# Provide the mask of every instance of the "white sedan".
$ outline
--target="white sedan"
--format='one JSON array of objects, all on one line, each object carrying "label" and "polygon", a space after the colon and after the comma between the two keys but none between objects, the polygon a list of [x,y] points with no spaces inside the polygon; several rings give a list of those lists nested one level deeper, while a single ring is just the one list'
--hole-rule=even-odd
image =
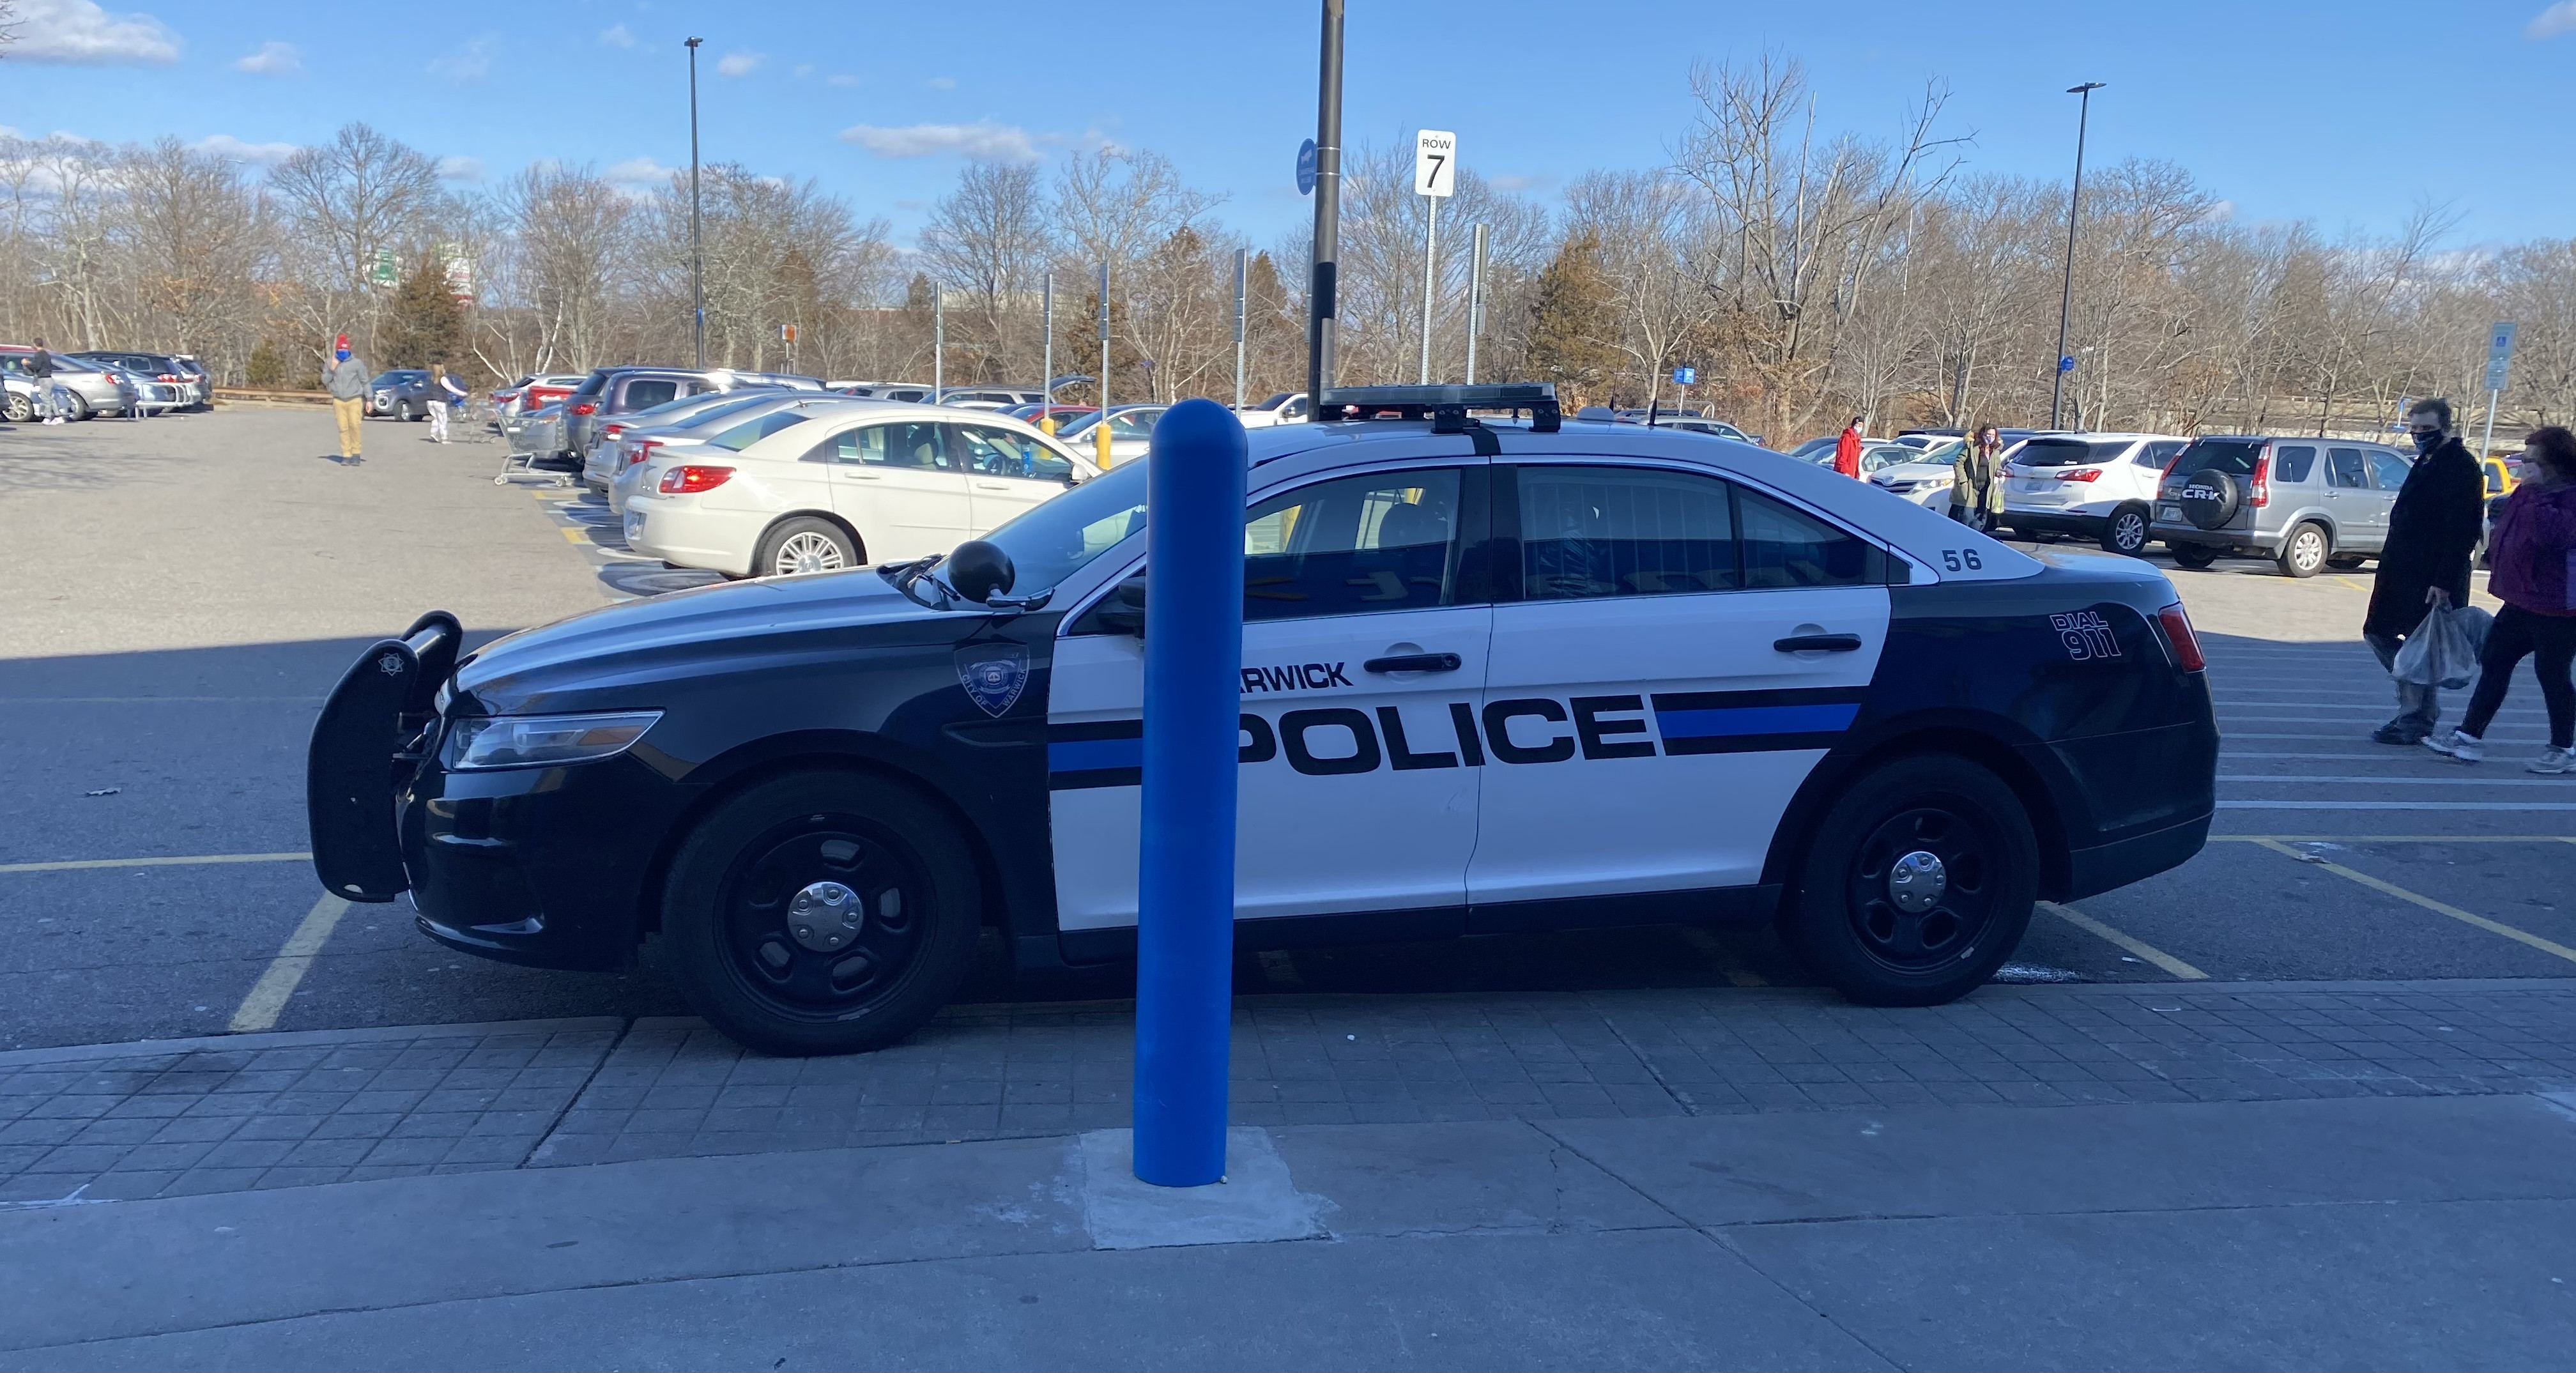
[{"label": "white sedan", "polygon": [[652,455],[632,473],[623,516],[624,538],[633,550],[678,566],[711,569],[736,577],[818,572],[944,553],[1099,473],[1089,462],[1029,425],[996,414],[915,404],[858,402],[762,413],[681,453]]},{"label": "white sedan", "polygon": [[1954,479],[1954,464],[1963,445],[1959,440],[1952,439],[1935,445],[1913,460],[1890,463],[1869,473],[1867,478],[1871,483],[1913,502],[1939,512],[1946,512]]}]

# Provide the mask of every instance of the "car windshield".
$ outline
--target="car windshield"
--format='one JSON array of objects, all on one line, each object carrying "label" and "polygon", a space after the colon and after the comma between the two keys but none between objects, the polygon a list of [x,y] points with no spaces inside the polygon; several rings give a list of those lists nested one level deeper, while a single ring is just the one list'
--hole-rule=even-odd
[{"label": "car windshield", "polygon": [[679,430],[690,430],[721,422],[754,407],[775,402],[778,398],[775,392],[763,392],[726,401],[674,420],[668,427]]},{"label": "car windshield", "polygon": [[986,536],[1009,555],[1015,572],[1011,595],[1023,596],[1052,589],[1108,549],[1146,527],[1146,461],[1131,462],[1046,501]]},{"label": "car windshield", "polygon": [[2021,445],[2017,461],[2026,467],[2062,467],[2115,462],[2132,444],[2132,440],[2087,440],[2072,438],[2043,437],[2032,439]]},{"label": "car windshield", "polygon": [[1293,393],[1277,393],[1260,402],[1254,409],[1262,410],[1274,410],[1285,404]]},{"label": "car windshield", "polygon": [[739,453],[761,440],[804,421],[808,417],[795,411],[780,411],[736,426],[710,440],[711,446]]},{"label": "car windshield", "polygon": [[2189,444],[2179,455],[2169,471],[2179,475],[2186,475],[2206,469],[2215,469],[2231,475],[2250,476],[2265,443],[2259,439],[2198,439]]}]

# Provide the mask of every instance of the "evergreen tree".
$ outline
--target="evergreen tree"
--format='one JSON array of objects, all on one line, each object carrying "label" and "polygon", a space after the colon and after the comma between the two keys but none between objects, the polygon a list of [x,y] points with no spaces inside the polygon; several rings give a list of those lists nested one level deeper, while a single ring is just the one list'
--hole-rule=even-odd
[{"label": "evergreen tree", "polygon": [[375,364],[382,367],[426,368],[436,361],[455,368],[466,356],[466,330],[464,310],[451,293],[443,261],[434,253],[416,254],[412,272],[402,279],[390,304],[379,337],[385,356]]},{"label": "evergreen tree", "polygon": [[1613,342],[1618,326],[1615,294],[1601,266],[1599,240],[1587,230],[1568,236],[1539,278],[1533,294],[1527,356],[1534,380],[1554,382],[1568,411],[1590,402],[1605,391],[1623,359]]}]

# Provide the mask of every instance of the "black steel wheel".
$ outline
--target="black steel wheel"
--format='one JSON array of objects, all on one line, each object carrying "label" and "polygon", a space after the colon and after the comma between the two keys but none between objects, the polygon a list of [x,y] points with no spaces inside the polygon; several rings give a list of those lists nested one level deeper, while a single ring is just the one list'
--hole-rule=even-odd
[{"label": "black steel wheel", "polygon": [[1819,821],[1783,931],[1828,982],[1854,1001],[1876,1005],[1927,1005],[1953,1000],[1983,983],[2016,947],[2028,923],[2037,889],[2038,848],[2027,814],[2013,790],[1984,767],[1963,758],[1929,755],[1891,761],[1854,779]]},{"label": "black steel wheel", "polygon": [[931,801],[903,784],[857,772],[817,770],[784,776],[752,787],[715,812],[693,832],[675,857],[665,899],[665,932],[673,944],[672,970],[697,1010],[720,1029],[752,1048],[783,1055],[842,1053],[882,1047],[907,1035],[944,1005],[969,970],[981,921],[975,866],[955,829]]}]

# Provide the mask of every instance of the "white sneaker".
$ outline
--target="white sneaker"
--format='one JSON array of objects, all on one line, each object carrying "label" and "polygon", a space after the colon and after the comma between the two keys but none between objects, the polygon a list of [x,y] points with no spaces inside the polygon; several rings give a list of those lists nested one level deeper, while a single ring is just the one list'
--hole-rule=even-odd
[{"label": "white sneaker", "polygon": [[2482,740],[2455,729],[2447,733],[2427,736],[2422,742],[2428,749],[2464,763],[2476,763],[2483,760]]},{"label": "white sneaker", "polygon": [[2526,771],[2538,774],[2555,775],[2576,772],[2576,750],[2554,747],[2545,749],[2527,765]]}]

